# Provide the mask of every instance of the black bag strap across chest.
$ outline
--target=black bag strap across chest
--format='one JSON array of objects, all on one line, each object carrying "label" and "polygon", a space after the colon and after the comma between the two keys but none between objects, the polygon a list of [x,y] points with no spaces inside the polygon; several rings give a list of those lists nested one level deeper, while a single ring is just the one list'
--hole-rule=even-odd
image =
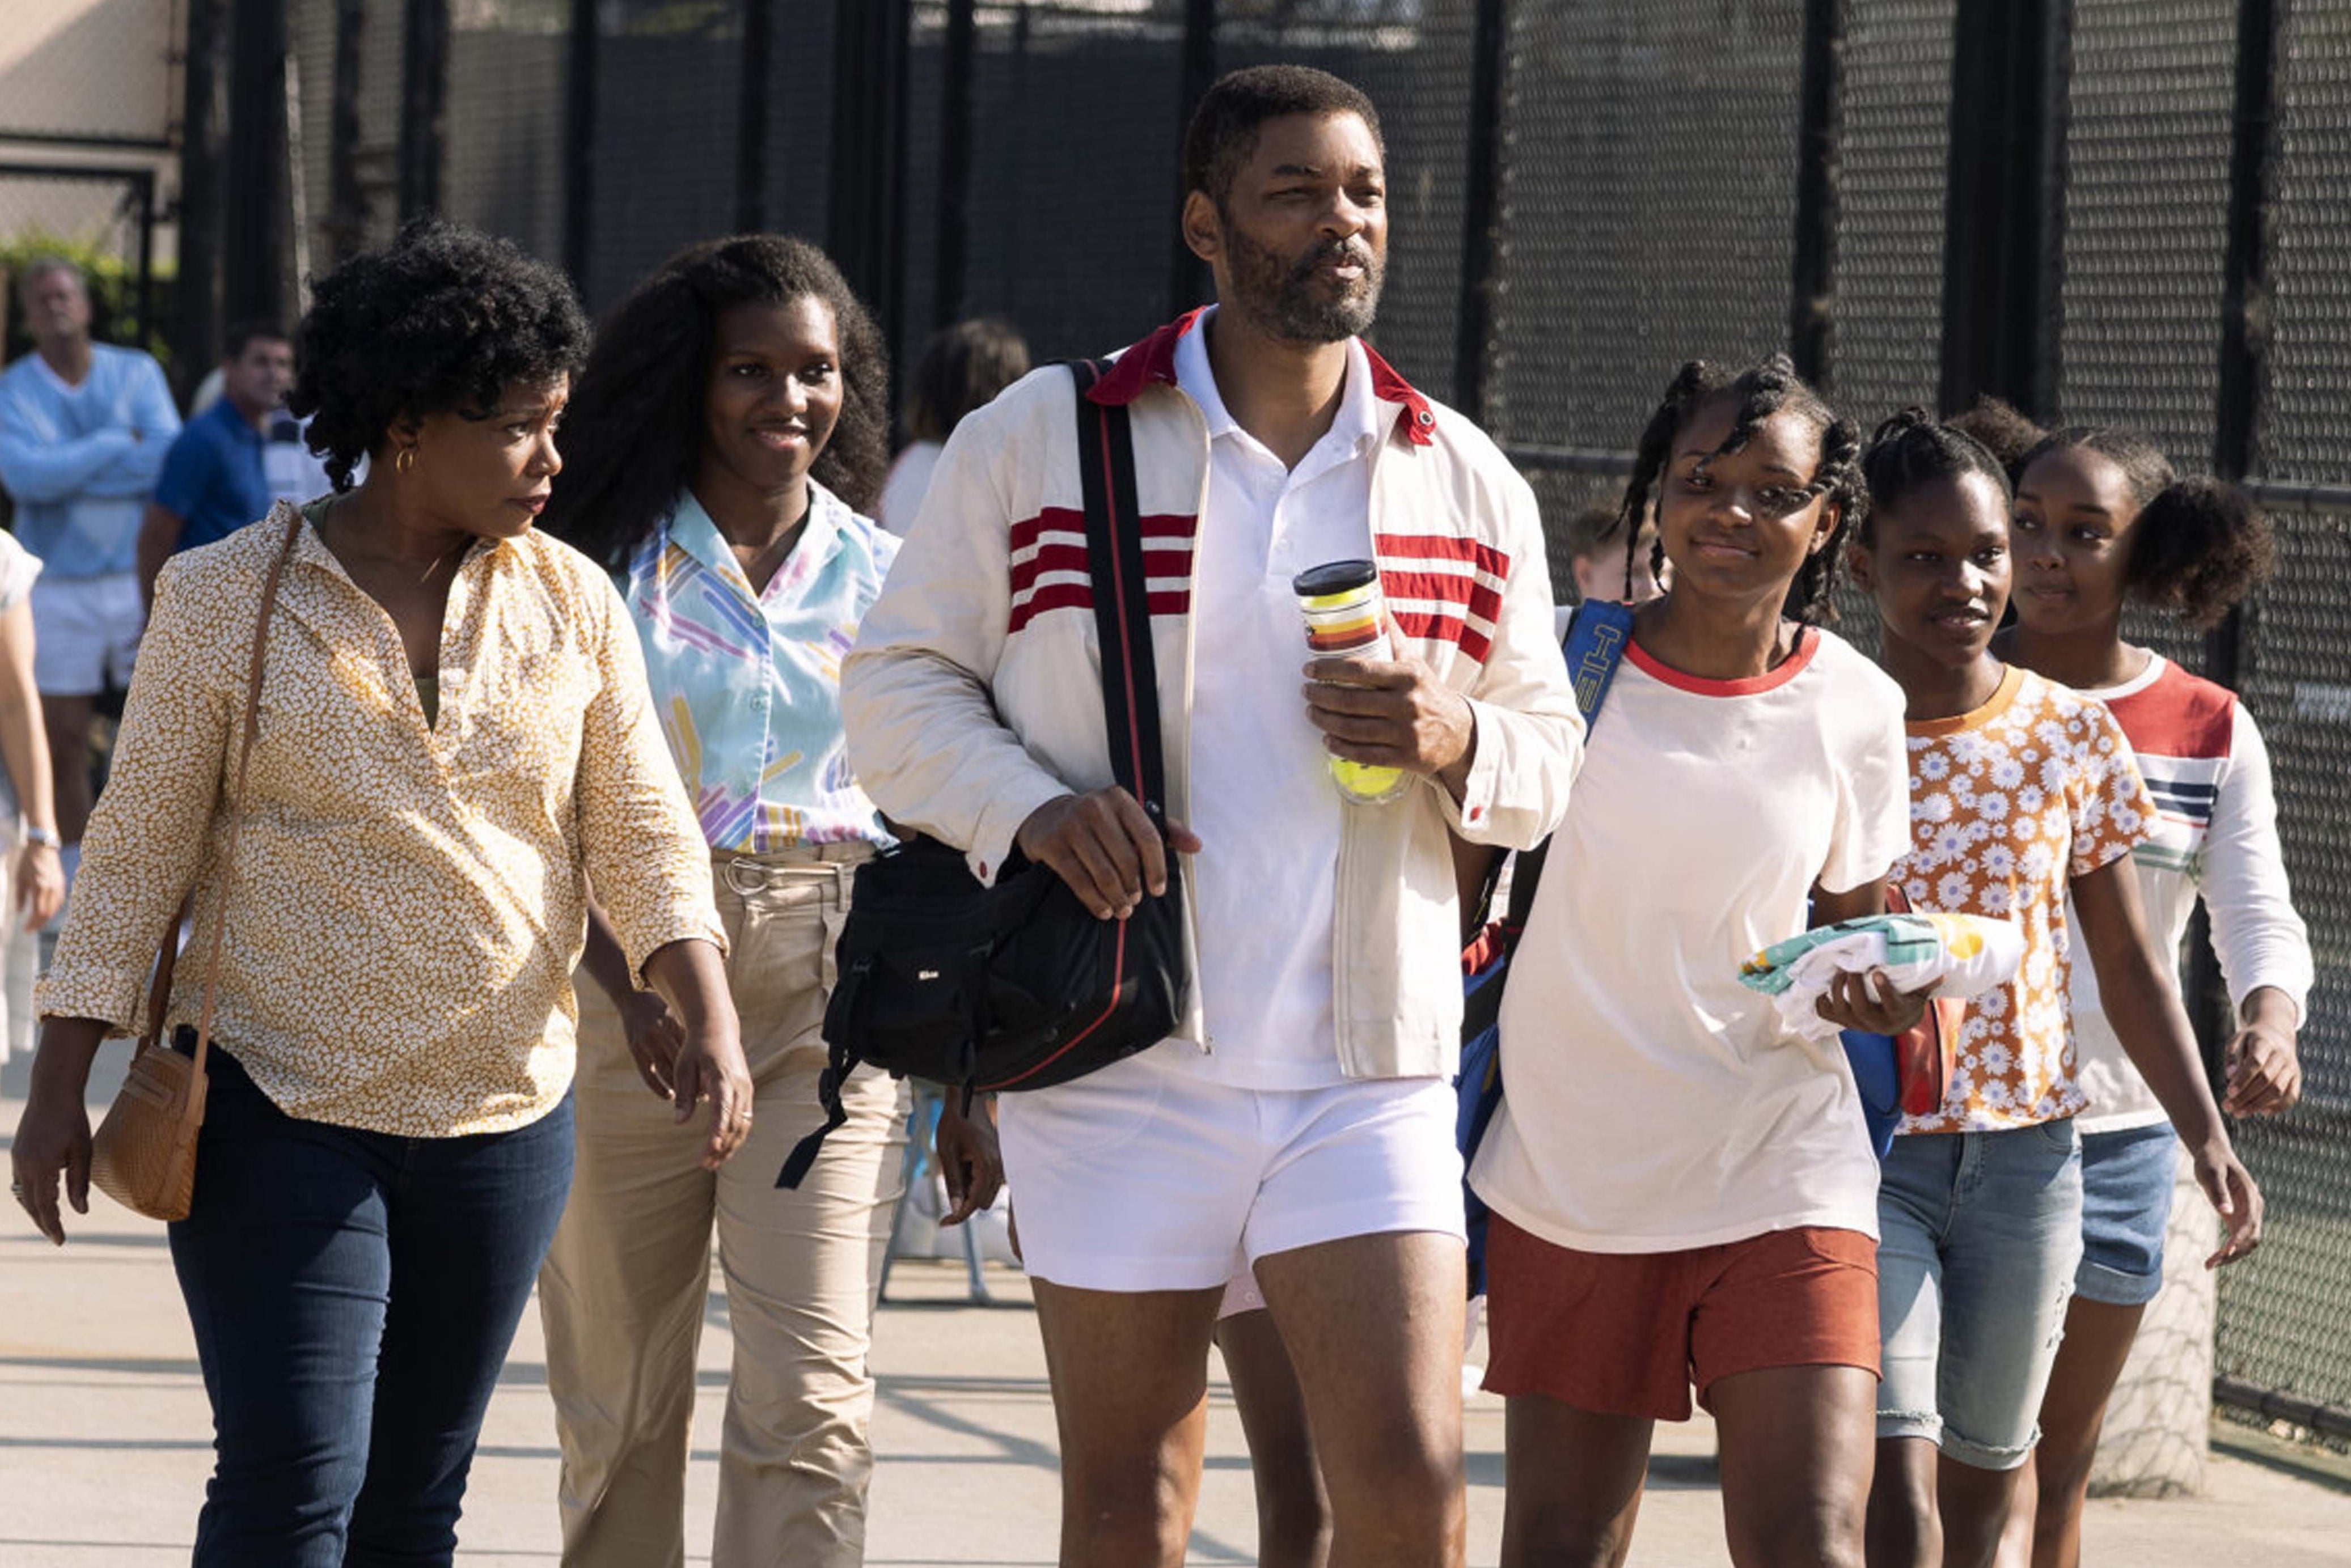
[{"label": "black bag strap across chest", "polygon": [[1130,412],[1126,406],[1100,404],[1089,395],[1109,367],[1105,360],[1073,360],[1070,364],[1077,384],[1078,455],[1107,735],[1113,779],[1164,828],[1165,798],[1163,739],[1150,617],[1148,572],[1144,547]]}]

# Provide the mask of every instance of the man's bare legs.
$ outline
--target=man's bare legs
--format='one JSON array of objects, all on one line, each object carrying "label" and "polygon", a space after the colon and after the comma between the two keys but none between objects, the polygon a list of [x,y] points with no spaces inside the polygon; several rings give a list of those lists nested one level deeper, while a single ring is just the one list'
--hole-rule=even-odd
[{"label": "man's bare legs", "polygon": [[1198,1291],[1126,1293],[1076,1289],[1037,1279],[1034,1291],[1055,1407],[1062,1464],[1061,1568],[1182,1568],[1199,1486],[1206,1423],[1207,1357],[1222,1287]]},{"label": "man's bare legs", "polygon": [[[1448,1235],[1412,1232],[1350,1238],[1258,1259],[1255,1272],[1292,1363],[1331,1502],[1331,1568],[1459,1568],[1467,1546],[1458,1365],[1464,1314],[1462,1244]],[[1128,1293],[1075,1289],[1037,1280],[1035,1289],[1064,1462],[1061,1568],[1180,1568],[1196,1502],[1205,1432],[1207,1356],[1222,1289]]]},{"label": "man's bare legs", "polygon": [[1259,1308],[1220,1318],[1215,1336],[1225,1364],[1248,1445],[1257,1495],[1259,1568],[1328,1568],[1332,1534],[1331,1510],[1295,1370],[1270,1312]]},{"label": "man's bare legs", "polygon": [[1466,1305],[1464,1247],[1452,1236],[1421,1231],[1361,1236],[1259,1257],[1255,1274],[1295,1367],[1330,1500],[1332,1521],[1332,1568],[1459,1568],[1467,1547],[1459,1371]]},{"label": "man's bare legs", "polygon": [[41,693],[44,720],[50,749],[58,834],[65,846],[78,846],[94,804],[91,778],[90,731],[96,701],[91,695],[60,696]]}]

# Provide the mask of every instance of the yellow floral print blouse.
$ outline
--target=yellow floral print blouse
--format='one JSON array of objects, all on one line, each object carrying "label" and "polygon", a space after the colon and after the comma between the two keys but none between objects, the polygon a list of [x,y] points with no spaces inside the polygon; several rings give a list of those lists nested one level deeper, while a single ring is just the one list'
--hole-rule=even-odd
[{"label": "yellow floral print blouse", "polygon": [[[535,534],[473,548],[453,581],[443,633],[437,722],[428,726],[394,623],[351,579],[306,522],[285,575],[273,621],[217,994],[214,1036],[275,1103],[292,1116],[399,1136],[438,1137],[514,1129],[557,1106],[573,1076],[575,1012],[569,975],[583,946],[589,879],[636,971],[660,947],[685,938],[726,941],[712,902],[708,852],[651,708],[636,632],[607,576],[573,549]],[[172,559],[160,578],[105,793],[87,831],[68,919],[36,1001],[41,1014],[100,1019],[126,1034],[141,1028],[152,961],[186,888],[196,888],[193,935],[176,972],[169,1022],[195,1022],[212,931],[223,916],[218,876],[250,651],[263,582],[293,514],[282,502],[268,522]]]}]

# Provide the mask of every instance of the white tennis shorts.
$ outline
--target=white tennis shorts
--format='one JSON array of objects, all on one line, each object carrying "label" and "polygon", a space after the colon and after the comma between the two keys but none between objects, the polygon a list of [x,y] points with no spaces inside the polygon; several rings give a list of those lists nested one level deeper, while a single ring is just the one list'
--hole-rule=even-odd
[{"label": "white tennis shorts", "polygon": [[1416,1231],[1463,1236],[1462,1163],[1454,1142],[1456,1099],[1450,1084],[1437,1078],[1356,1080],[1313,1090],[1250,1090],[1207,1081],[1171,1060],[1169,1053],[1195,1048],[1174,1041],[1064,1085],[1001,1097],[999,1128],[1008,1183],[1016,1194],[1023,1256],[1029,1273],[1073,1288],[1128,1292],[1223,1288],[1260,1257],[1360,1235]]},{"label": "white tennis shorts", "polygon": [[91,577],[58,578],[45,575],[36,582],[29,598],[35,630],[35,682],[37,692],[52,697],[83,697],[128,687],[146,617],[137,575],[126,573]]}]

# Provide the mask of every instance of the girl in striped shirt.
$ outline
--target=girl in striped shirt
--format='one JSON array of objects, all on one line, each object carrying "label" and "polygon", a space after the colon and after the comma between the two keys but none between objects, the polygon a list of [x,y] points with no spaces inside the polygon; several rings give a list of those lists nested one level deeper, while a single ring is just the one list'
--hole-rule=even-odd
[{"label": "girl in striped shirt", "polygon": [[[2071,428],[2039,438],[2019,461],[2011,531],[2017,619],[1995,645],[2001,657],[2103,701],[2126,737],[2157,808],[2149,835],[2131,854],[2150,933],[2162,952],[2179,953],[2197,899],[2204,900],[2235,1027],[2227,1052],[2224,1109],[2236,1116],[2279,1114],[2298,1099],[2303,1076],[2295,1044],[2314,969],[2305,927],[2291,904],[2266,750],[2251,715],[2232,692],[2122,637],[2122,614],[2131,599],[2202,628],[2216,625],[2273,564],[2268,522],[2235,486],[2180,478],[2147,440],[2109,428]],[[2071,1568],[2079,1562],[2082,1510],[2105,1411],[2146,1310],[2163,1284],[2163,1242],[2174,1189],[2178,1141],[2163,1110],[2116,1041],[2090,965],[2074,966],[2070,1000],[2080,1082],[2090,1104],[2079,1119],[2085,1194],[2084,1255],[2040,1419],[2042,1438],[2023,1480],[2001,1561],[2038,1568]]]}]

